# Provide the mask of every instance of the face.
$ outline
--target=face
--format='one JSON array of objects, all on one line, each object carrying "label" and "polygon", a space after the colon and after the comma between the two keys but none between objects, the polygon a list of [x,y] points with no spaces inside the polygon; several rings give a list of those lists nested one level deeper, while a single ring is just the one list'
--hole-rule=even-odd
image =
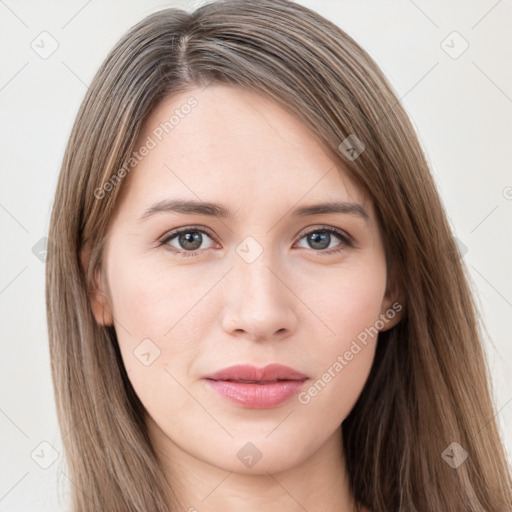
[{"label": "face", "polygon": [[[340,432],[340,426],[356,402],[367,379],[374,357],[378,331],[393,327],[400,318],[387,282],[385,254],[373,206],[339,163],[309,130],[275,103],[244,89],[212,84],[204,90],[196,88],[165,99],[151,115],[136,147],[140,160],[120,185],[124,190],[110,225],[103,261],[106,282],[98,282],[99,295],[92,305],[98,322],[113,323],[128,376],[147,413],[148,427],[161,452],[183,453],[231,472],[278,472],[304,461]],[[213,381],[205,378],[234,365],[249,365],[259,369],[271,364],[284,365],[295,371],[232,374]],[[259,382],[227,383],[227,378]],[[319,207],[328,203],[336,208]]]}]

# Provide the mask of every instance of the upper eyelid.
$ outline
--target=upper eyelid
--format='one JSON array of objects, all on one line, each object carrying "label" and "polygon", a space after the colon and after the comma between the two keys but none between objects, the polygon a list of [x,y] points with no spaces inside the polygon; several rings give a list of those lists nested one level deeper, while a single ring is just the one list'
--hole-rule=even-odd
[{"label": "upper eyelid", "polygon": [[174,237],[184,232],[198,231],[207,234],[210,238],[215,239],[215,236],[211,233],[209,229],[205,227],[195,226],[185,226],[181,228],[177,228],[173,230],[167,232],[158,239],[160,242],[164,242],[169,239]]}]

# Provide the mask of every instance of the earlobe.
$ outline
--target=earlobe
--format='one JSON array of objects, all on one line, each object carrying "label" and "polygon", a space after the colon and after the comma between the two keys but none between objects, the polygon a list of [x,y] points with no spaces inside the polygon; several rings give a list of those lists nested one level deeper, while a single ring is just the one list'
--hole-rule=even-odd
[{"label": "earlobe", "polygon": [[107,296],[101,291],[97,290],[95,293],[91,293],[89,297],[93,314],[98,324],[105,326],[113,326],[113,320],[112,316],[111,309]]},{"label": "earlobe", "polygon": [[384,325],[378,331],[386,331],[397,325],[403,317],[405,308],[403,297],[403,293],[402,282],[396,272],[392,271],[387,284],[386,290],[382,304],[380,315],[380,319]]},{"label": "earlobe", "polygon": [[380,318],[382,322],[382,328],[378,328],[380,332],[386,331],[397,325],[403,317],[404,311],[404,306],[402,302],[398,300],[396,300],[386,306],[382,308]]},{"label": "earlobe", "polygon": [[[91,283],[88,284],[88,296],[91,308],[92,311],[97,323],[104,326],[109,326],[113,325],[113,318],[110,304],[106,294],[100,270],[96,269]],[[88,271],[87,273],[90,256],[90,247],[84,247],[80,253],[80,257],[84,274],[87,279]]]}]

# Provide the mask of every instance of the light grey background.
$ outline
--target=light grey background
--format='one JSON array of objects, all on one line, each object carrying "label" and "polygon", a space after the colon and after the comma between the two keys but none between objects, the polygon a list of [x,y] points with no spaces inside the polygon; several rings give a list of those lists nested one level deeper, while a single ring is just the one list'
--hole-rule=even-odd
[{"label": "light grey background", "polygon": [[[0,124],[1,158],[0,219],[2,243],[0,274],[0,315],[2,338],[0,413],[1,448],[0,511],[63,511],[70,489],[54,407],[47,340],[44,295],[44,264],[31,250],[48,231],[51,203],[64,150],[75,115],[89,83],[108,51],[127,29],[147,15],[168,6],[180,6],[190,10],[201,2],[112,1],[82,0],[48,2],[0,0]],[[430,163],[455,234],[460,242],[489,334],[486,348],[493,377],[495,405],[509,457],[512,461],[512,346],[510,335],[512,324],[512,143],[512,6],[510,1],[428,1],[311,0],[298,2],[311,7],[339,25],[367,50],[382,68],[412,119]],[[52,45],[59,45],[50,56]]]}]

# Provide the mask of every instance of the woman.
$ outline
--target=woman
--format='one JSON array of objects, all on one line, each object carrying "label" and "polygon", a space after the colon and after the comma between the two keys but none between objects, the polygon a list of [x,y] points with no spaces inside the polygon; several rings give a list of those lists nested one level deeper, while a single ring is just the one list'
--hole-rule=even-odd
[{"label": "woman", "polygon": [[53,252],[47,259],[47,301],[53,380],[72,483],[73,511],[255,510],[390,511],[506,511],[512,507],[512,481],[494,415],[475,308],[440,200],[410,121],[378,66],[347,34],[317,14],[292,2],[227,0],[203,6],[191,14],[170,8],[147,17],[122,38],[97,72],[77,116],[63,162],[50,227]]}]

